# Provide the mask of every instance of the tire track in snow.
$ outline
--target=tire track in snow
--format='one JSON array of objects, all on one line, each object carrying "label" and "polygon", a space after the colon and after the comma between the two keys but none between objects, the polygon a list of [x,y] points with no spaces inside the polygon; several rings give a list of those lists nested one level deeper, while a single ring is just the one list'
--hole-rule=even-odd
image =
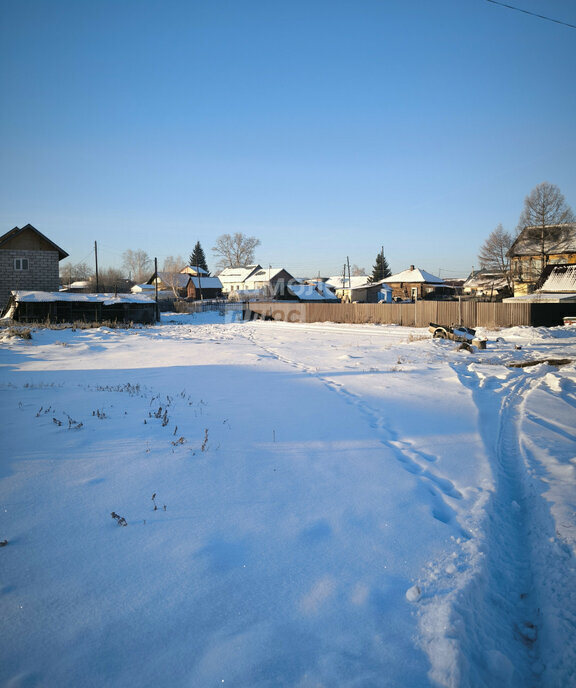
[{"label": "tire track in snow", "polygon": [[355,407],[361,414],[369,425],[376,433],[381,444],[389,449],[403,469],[418,478],[425,487],[430,499],[430,512],[435,519],[454,528],[455,536],[466,539],[471,536],[459,522],[456,512],[445,499],[448,498],[459,500],[463,497],[454,484],[447,478],[432,471],[430,466],[436,458],[410,447],[408,443],[401,440],[393,429],[385,423],[382,413],[368,404],[359,396],[348,390],[341,384],[319,373],[317,369],[286,357],[258,341],[252,332],[247,334],[245,330],[237,333],[242,337],[271,357],[317,380],[332,392],[338,394],[348,404]]},{"label": "tire track in snow", "polygon": [[[573,562],[553,544],[554,524],[549,505],[542,495],[544,484],[534,477],[530,459],[522,448],[523,423],[526,417],[526,403],[532,389],[546,373],[510,372],[506,379],[482,378],[474,372],[474,365],[452,365],[463,384],[470,388],[479,411],[481,433],[492,467],[495,485],[493,494],[486,507],[485,526],[479,566],[465,588],[459,591],[451,602],[452,624],[466,631],[458,638],[460,664],[457,683],[448,682],[444,685],[483,686],[503,685],[522,688],[545,685],[576,685],[576,669],[574,665],[574,649],[570,652],[571,660],[559,662],[565,666],[553,668],[551,677],[546,668],[558,664],[558,656],[568,637],[575,638],[574,619],[550,618],[550,608],[562,609],[561,591],[550,587],[547,580],[549,570],[556,571],[557,584],[576,585]],[[500,405],[494,403],[494,395],[500,395]]]}]

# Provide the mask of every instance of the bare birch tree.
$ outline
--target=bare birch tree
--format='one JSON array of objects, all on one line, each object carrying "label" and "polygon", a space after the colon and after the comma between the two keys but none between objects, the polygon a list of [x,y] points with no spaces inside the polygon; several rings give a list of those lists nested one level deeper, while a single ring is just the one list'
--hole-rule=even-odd
[{"label": "bare birch tree", "polygon": [[179,291],[184,276],[179,273],[181,269],[186,266],[186,261],[180,256],[167,256],[163,262],[163,281],[172,291],[175,297],[179,298]]},{"label": "bare birch tree", "polygon": [[152,264],[151,260],[147,253],[141,249],[135,250],[127,249],[122,255],[122,264],[131,277],[136,283],[140,283],[148,279]]}]

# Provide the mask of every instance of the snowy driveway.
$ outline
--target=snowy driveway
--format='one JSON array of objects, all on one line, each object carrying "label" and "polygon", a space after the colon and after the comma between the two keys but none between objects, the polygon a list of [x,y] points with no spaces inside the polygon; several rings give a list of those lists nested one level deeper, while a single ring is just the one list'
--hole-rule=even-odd
[{"label": "snowy driveway", "polygon": [[[0,346],[4,430],[0,475],[0,542],[0,590],[2,635],[1,686],[213,686],[260,687],[576,685],[575,462],[576,364],[511,368],[508,363],[576,357],[576,330],[517,328],[490,334],[487,351],[470,354],[445,341],[432,340],[425,330],[384,326],[304,325],[262,322],[203,324],[195,318],[169,316],[161,326],[136,330],[34,331],[32,341],[4,340]],[[127,519],[121,528],[110,512]]]}]

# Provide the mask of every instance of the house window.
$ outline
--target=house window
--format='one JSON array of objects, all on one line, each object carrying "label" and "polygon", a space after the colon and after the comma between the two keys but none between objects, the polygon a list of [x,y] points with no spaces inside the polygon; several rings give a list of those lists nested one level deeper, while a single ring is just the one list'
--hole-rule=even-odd
[{"label": "house window", "polygon": [[24,271],[29,269],[28,259],[26,258],[15,258],[14,261],[14,269],[17,271]]}]

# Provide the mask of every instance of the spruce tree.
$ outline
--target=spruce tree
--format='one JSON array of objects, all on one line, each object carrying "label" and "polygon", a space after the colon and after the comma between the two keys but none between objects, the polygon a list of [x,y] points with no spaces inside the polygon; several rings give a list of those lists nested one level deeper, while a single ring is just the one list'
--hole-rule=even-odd
[{"label": "spruce tree", "polygon": [[199,241],[197,241],[193,251],[190,255],[189,261],[191,267],[198,267],[204,269],[208,273],[208,268],[205,255],[203,250]]},{"label": "spruce tree", "polygon": [[383,279],[390,276],[392,274],[387,261],[382,250],[381,252],[377,254],[375,265],[373,267],[373,272],[370,278],[371,283],[378,282]]}]

